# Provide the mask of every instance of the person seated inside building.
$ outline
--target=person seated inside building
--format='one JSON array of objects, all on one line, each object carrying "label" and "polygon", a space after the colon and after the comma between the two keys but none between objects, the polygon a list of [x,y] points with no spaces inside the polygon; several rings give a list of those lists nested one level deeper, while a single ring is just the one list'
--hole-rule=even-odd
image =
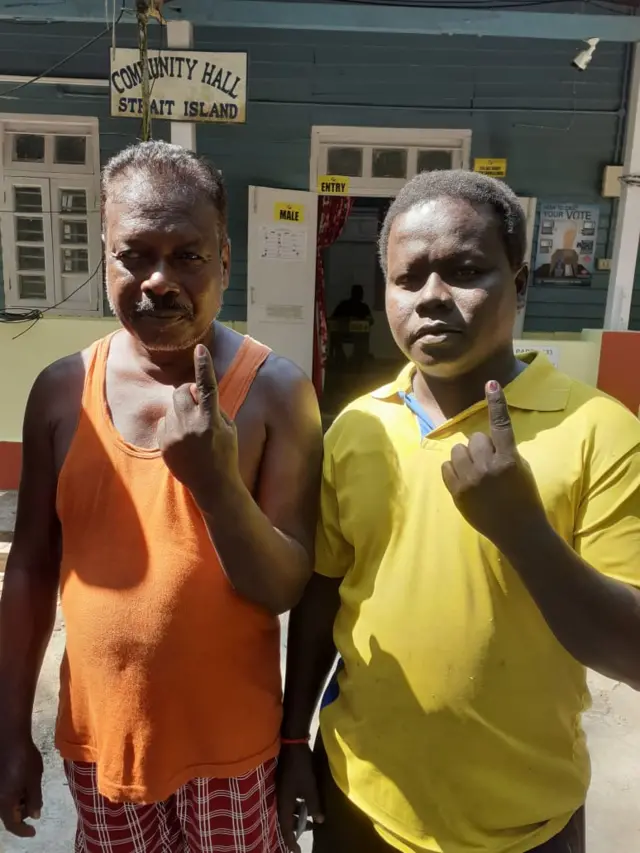
[{"label": "person seated inside building", "polygon": [[340,302],[333,312],[332,319],[343,319],[368,322],[369,324],[373,324],[373,316],[370,308],[364,299],[364,290],[362,285],[355,284],[352,288],[350,297]]},{"label": "person seated inside building", "polygon": [[331,356],[342,361],[346,360],[344,344],[348,343],[353,344],[353,352],[352,359],[359,362],[369,356],[369,338],[370,328],[374,321],[372,311],[364,299],[364,290],[362,285],[357,284],[352,287],[350,297],[341,301],[335,309],[331,317]]}]

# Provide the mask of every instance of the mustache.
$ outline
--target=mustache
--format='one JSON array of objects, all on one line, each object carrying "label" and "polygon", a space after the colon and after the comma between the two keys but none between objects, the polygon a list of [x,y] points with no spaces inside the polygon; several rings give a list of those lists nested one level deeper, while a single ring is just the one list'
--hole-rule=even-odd
[{"label": "mustache", "polygon": [[191,306],[186,305],[173,293],[168,293],[161,296],[145,293],[134,306],[133,312],[137,317],[151,316],[159,312],[166,312],[168,311],[181,313],[185,318],[194,319],[194,313]]}]

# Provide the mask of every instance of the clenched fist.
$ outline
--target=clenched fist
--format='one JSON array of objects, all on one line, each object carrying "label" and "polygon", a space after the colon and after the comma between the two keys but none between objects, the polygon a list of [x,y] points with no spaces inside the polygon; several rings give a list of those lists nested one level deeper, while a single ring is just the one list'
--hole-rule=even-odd
[{"label": "clenched fist", "polygon": [[219,408],[218,387],[211,356],[208,349],[202,345],[198,345],[194,352],[195,382],[182,385],[174,391],[172,405],[158,424],[157,438],[165,463],[175,477],[191,491],[199,505],[205,501],[210,490],[223,484],[226,477],[238,473],[237,436],[235,426]]},{"label": "clenched fist", "polygon": [[42,806],[42,789],[43,761],[40,753],[30,738],[13,737],[6,731],[2,733],[5,737],[0,743],[0,819],[9,833],[22,838],[30,838],[36,835],[35,827],[25,821],[39,819]]},{"label": "clenched fist", "polygon": [[467,445],[458,444],[452,449],[450,461],[443,464],[442,473],[445,484],[460,512],[471,525],[500,548],[503,543],[512,541],[529,523],[547,519],[531,469],[518,451],[506,399],[498,382],[489,382],[486,387],[490,429],[489,434],[477,433],[471,436]]}]

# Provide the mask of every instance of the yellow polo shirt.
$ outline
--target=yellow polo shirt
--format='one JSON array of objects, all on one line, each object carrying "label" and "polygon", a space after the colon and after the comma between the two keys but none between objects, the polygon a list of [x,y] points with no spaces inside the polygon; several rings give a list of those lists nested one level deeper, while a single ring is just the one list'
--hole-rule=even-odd
[{"label": "yellow polo shirt", "polygon": [[[370,817],[383,837],[397,850],[454,853],[525,853],[556,835],[584,802],[591,773],[580,717],[589,702],[585,670],[557,641],[515,571],[491,543],[474,530],[457,511],[440,475],[455,443],[466,442],[474,431],[488,431],[487,405],[481,402],[421,438],[418,421],[398,395],[411,385],[411,365],[390,385],[349,405],[327,432],[317,550],[317,572],[341,579],[341,606],[335,625],[335,640],[341,660],[337,682],[329,690],[321,715],[321,729],[335,780],[346,795]],[[532,468],[552,526],[591,565],[608,576],[638,586],[640,578],[640,422],[619,403],[557,371],[542,354],[523,356],[530,365],[505,389],[519,450]]]}]

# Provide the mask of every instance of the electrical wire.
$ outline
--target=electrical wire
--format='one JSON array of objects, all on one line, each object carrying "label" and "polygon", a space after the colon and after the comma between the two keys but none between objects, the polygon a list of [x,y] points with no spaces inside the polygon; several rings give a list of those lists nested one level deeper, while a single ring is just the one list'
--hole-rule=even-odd
[{"label": "electrical wire", "polygon": [[[502,2],[494,0],[480,0],[474,3],[467,0],[443,2],[439,3],[431,0],[364,0],[334,0],[343,4],[409,8],[474,10],[519,9],[544,6],[564,5],[567,0],[518,0],[518,2]],[[102,30],[74,51],[31,79],[0,93],[0,98],[5,98],[33,84],[46,77],[83,52],[110,32],[114,40],[116,27],[126,11],[124,0],[116,17],[116,0],[113,0],[113,20]],[[32,329],[45,314],[60,307],[94,279],[102,267],[103,263],[102,258],[91,275],[73,290],[63,299],[43,309],[26,309],[20,313],[14,310],[0,310],[0,323],[22,323],[31,321],[29,325],[11,340],[16,340]],[[586,4],[622,15],[635,14],[635,10],[630,6],[623,11],[617,7],[615,0],[585,0]],[[623,183],[635,186],[640,184],[640,176],[630,175],[620,178]],[[166,27],[161,23],[162,30],[159,56],[165,47],[162,42],[166,39]],[[105,17],[108,21],[108,0],[105,0]],[[154,78],[150,92],[151,97],[156,80]],[[116,41],[111,41],[113,50]],[[333,3],[329,0],[328,7]]]},{"label": "electrical wire", "polygon": [[[29,322],[28,326],[11,339],[15,341],[30,331],[45,314],[60,307],[91,282],[102,267],[103,263],[102,258],[89,277],[59,301],[42,309],[27,309],[23,311],[9,310],[0,310],[0,323],[22,323]],[[115,43],[115,30],[125,11],[125,0],[122,0],[122,5],[116,18],[114,0],[113,13],[113,21],[101,31],[70,54],[33,78],[0,94],[0,98],[5,97],[12,93],[21,90],[45,77],[82,52],[111,31],[113,35],[112,48]],[[16,209],[5,209],[1,212],[17,213]],[[85,210],[86,214],[98,212],[99,208],[95,210]],[[105,9],[108,13],[107,0],[105,0]]]},{"label": "electrical wire", "polygon": [[38,318],[40,313],[39,309],[28,309],[26,308],[20,312],[13,310],[8,310],[4,309],[0,310],[0,322],[8,323],[15,322],[23,322]]},{"label": "electrical wire", "polygon": [[101,259],[90,276],[73,290],[65,297],[54,304],[42,309],[26,309],[24,314],[18,314],[14,311],[4,311],[0,312],[0,322],[10,323],[15,322],[29,322],[31,319],[30,325],[12,338],[14,341],[30,331],[45,314],[58,308],[70,299],[84,287],[88,285],[95,277],[103,266],[103,260]]},{"label": "electrical wire", "polygon": [[[489,11],[507,9],[515,10],[545,6],[566,5],[567,0],[503,0],[490,0],[474,2],[470,0],[442,0],[442,2],[433,2],[433,0],[383,0],[329,0],[328,6],[338,3],[353,5],[379,6],[389,8],[414,8],[470,11],[485,10]],[[606,10],[614,14],[625,16],[634,15],[635,11],[632,5],[621,9],[619,4],[612,0],[584,0],[585,4]]]},{"label": "electrical wire", "polygon": [[[16,340],[31,330],[45,314],[60,307],[91,282],[99,272],[103,263],[101,259],[91,275],[75,288],[64,298],[53,304],[42,309],[27,309],[23,311],[9,310],[0,310],[0,323],[22,323],[29,322],[28,326],[11,339]],[[0,93],[0,98],[6,97],[27,87],[48,76],[66,63],[80,54],[109,33],[112,33],[112,50],[114,49],[116,28],[126,10],[124,0],[123,1],[118,15],[116,17],[116,0],[113,0],[113,19],[106,27],[71,53],[31,79]],[[108,0],[105,0],[105,17],[108,22]],[[15,210],[9,209],[1,212],[17,213]],[[87,214],[99,211],[87,210]]]},{"label": "electrical wire", "polygon": [[[18,210],[14,207],[0,207],[0,213],[8,213],[28,217],[34,217],[39,218],[43,216],[55,215],[83,216],[98,213],[101,211],[100,207],[93,207],[83,208],[82,212],[64,211],[48,211],[44,212],[40,210]],[[18,182],[28,180],[29,178],[16,178],[16,185],[21,186]],[[127,134],[115,134],[113,135],[128,136]],[[47,178],[51,176],[51,173],[46,173]],[[599,115],[602,113],[596,113]]]},{"label": "electrical wire", "polygon": [[125,11],[124,0],[122,0],[122,5],[119,14],[113,23],[108,24],[105,28],[74,51],[31,79],[0,93],[0,98],[6,98],[16,92],[20,91],[30,85],[36,83],[43,78],[48,76],[72,59],[79,55],[107,34],[111,32],[120,21]]},{"label": "electrical wire", "polygon": [[[434,2],[434,0],[328,0],[327,5],[341,4],[352,5],[379,6],[389,8],[455,9],[467,11],[480,10],[491,10],[506,7],[514,9],[550,5],[566,5],[567,0],[441,0],[441,2]],[[583,0],[583,3],[596,5],[597,0]]]}]

